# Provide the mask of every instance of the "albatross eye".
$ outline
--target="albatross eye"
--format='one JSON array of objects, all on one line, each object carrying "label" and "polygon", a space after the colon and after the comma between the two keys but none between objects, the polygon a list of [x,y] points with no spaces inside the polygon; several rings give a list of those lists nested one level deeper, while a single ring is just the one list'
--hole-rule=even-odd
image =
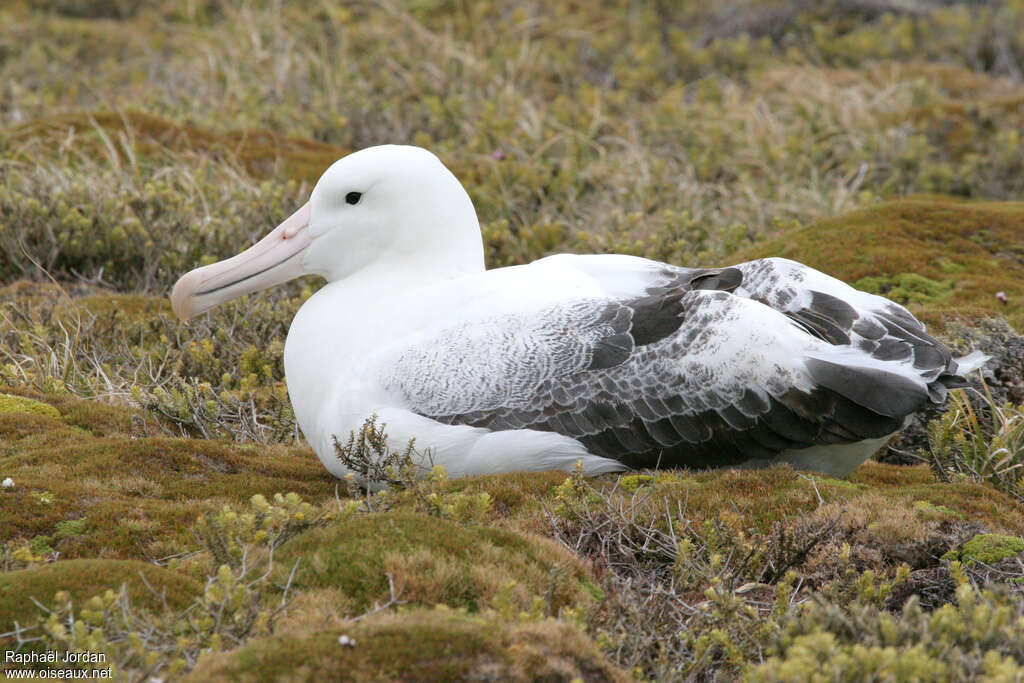
[{"label": "albatross eye", "polygon": [[346,194],[345,200],[348,204],[353,205],[357,204],[360,200],[362,196],[362,193],[353,191]]}]

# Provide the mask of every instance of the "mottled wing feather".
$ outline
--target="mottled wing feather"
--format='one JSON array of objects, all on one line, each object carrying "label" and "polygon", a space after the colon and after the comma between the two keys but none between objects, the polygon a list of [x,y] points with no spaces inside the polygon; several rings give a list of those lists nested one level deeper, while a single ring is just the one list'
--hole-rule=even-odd
[{"label": "mottled wing feather", "polygon": [[[923,383],[895,399],[875,400],[871,388],[889,382],[902,387],[903,377],[884,371],[875,360],[862,367],[845,360],[806,362],[809,357],[826,353],[831,341],[808,330],[807,323],[752,300],[726,293],[747,286],[746,275],[738,268],[699,271],[665,266],[653,274],[643,294],[626,300],[577,299],[536,311],[465,322],[401,354],[390,365],[383,385],[416,413],[450,424],[464,424],[497,430],[524,429],[553,431],[578,439],[594,454],[617,459],[632,467],[679,465],[701,467],[735,464],[754,458],[772,458],[782,450],[885,436],[902,425],[902,409],[928,400]],[[811,310],[842,330],[848,316],[812,306]]]},{"label": "mottled wing feather", "polygon": [[947,347],[927,333],[924,326],[903,307],[885,298],[857,290],[843,282],[796,262],[780,258],[769,258],[739,264],[734,267],[743,273],[742,287],[736,292],[779,310],[803,326],[810,333],[835,345],[851,345],[880,360],[909,362],[928,381],[944,377],[943,386],[962,386],[953,379],[957,368]]}]

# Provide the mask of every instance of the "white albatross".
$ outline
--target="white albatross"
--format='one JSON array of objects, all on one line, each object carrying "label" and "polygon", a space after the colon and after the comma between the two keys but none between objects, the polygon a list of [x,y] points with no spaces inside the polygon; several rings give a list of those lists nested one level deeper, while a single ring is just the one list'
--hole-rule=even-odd
[{"label": "white albatross", "polygon": [[326,468],[337,477],[348,473],[333,449],[374,414],[386,427],[390,448],[401,449],[412,439],[452,476],[527,470],[570,469],[579,460],[588,475],[644,467],[759,466],[782,462],[843,477],[870,456],[918,410],[945,401],[947,389],[964,385],[964,375],[986,361],[978,352],[957,360],[904,308],[793,261],[773,257],[724,268],[685,268],[625,255],[555,255],[521,266],[486,270],[479,223],[468,193],[436,156],[421,148],[389,145],[365,149],[338,160],[321,176],[306,203],[261,241],[235,257],[188,272],[175,284],[171,303],[183,320],[231,299],[313,272],[328,280],[298,311],[287,336],[284,359],[288,389],[298,424]]}]

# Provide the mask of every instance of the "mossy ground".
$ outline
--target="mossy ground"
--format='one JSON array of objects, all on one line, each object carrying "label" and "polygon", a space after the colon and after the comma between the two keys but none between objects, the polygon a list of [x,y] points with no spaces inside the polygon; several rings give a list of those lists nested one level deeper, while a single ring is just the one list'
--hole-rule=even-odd
[{"label": "mossy ground", "polygon": [[23,627],[35,620],[31,617],[40,613],[32,599],[44,605],[54,605],[54,595],[61,591],[68,592],[72,601],[80,603],[109,589],[117,591],[125,584],[134,603],[150,609],[163,609],[165,602],[169,607],[181,609],[187,607],[195,597],[202,593],[202,584],[186,575],[143,561],[102,559],[69,559],[30,569],[23,569],[0,573],[0,614],[3,620],[0,627],[5,632],[14,628],[14,621],[18,619]]},{"label": "mossy ground", "polygon": [[[285,635],[254,642],[248,647],[205,661],[187,680],[234,680],[239,681],[280,680],[291,676],[299,680],[340,680],[363,681],[400,680],[459,681],[470,680],[559,681],[582,680],[622,681],[632,679],[608,663],[593,642],[572,625],[558,621],[510,622],[491,616],[477,616],[445,608],[410,610],[382,616],[346,629],[331,629],[304,637]],[[355,641],[351,648],[338,643],[343,634]]]},{"label": "mossy ground", "polygon": [[[298,435],[283,381],[282,345],[291,317],[318,283],[312,278],[226,307],[185,326],[172,318],[166,290],[182,271],[236,252],[295,210],[327,164],[348,151],[384,141],[428,145],[462,178],[478,209],[490,266],[516,264],[558,251],[633,253],[686,265],[731,263],[767,255],[787,256],[903,302],[936,329],[995,315],[1024,327],[1024,82],[1024,12],[1018,3],[757,3],[710,9],[691,4],[621,2],[321,3],[17,0],[0,7],[0,461],[0,493],[0,634],[15,620],[30,629],[42,614],[27,595],[56,609],[55,593],[65,589],[86,635],[46,631],[49,644],[110,647],[124,675],[240,681],[270,678],[596,680],[738,676],[767,680],[806,678],[828,660],[837,678],[1020,676],[1019,546],[1024,518],[1012,474],[937,477],[927,468],[865,464],[846,482],[789,470],[640,473],[580,482],[562,473],[518,473],[435,484],[444,501],[488,500],[474,509],[425,505],[415,491],[365,500],[328,476]],[[125,583],[130,607],[105,601],[106,616],[82,615],[89,598]],[[195,616],[195,629],[166,615],[170,612],[234,615],[228,636]],[[139,653],[98,638],[92,618],[113,634],[149,633]],[[1015,413],[1007,409],[1006,431],[988,445],[1013,447]],[[311,505],[265,501],[278,491],[296,493]],[[1012,587],[980,599],[970,581]]]},{"label": "mossy ground", "polygon": [[[212,511],[227,503],[241,503],[256,493],[270,495],[280,490],[294,491],[307,498],[319,500],[333,494],[334,483],[308,448],[278,446],[263,448],[220,441],[186,440],[163,437],[139,437],[131,433],[131,411],[65,396],[54,405],[26,400],[25,409],[0,411],[0,472],[14,481],[14,487],[1,492],[0,525],[6,539],[33,540],[66,558],[93,557],[128,559],[155,559],[181,552],[190,536],[188,528],[202,512]],[[77,520],[73,532],[59,533],[59,524]]]},{"label": "mossy ground", "polygon": [[[848,481],[798,473],[785,467],[759,471],[667,472],[604,476],[587,485],[591,493],[575,499],[566,473],[495,475],[442,483],[441,496],[487,495],[495,502],[482,518],[459,520],[429,515],[411,494],[400,492],[370,504],[377,511],[348,513],[300,532],[276,550],[272,582],[290,585],[291,603],[272,635],[263,635],[242,648],[202,657],[193,675],[247,680],[269,670],[297,670],[316,676],[345,671],[356,680],[426,676],[459,681],[472,674],[527,679],[542,675],[618,680],[627,674],[612,665],[592,638],[609,644],[615,632],[600,621],[611,607],[610,567],[584,543],[574,552],[555,541],[593,532],[580,523],[583,508],[628,510],[633,526],[664,534],[673,522],[678,536],[734,556],[736,539],[753,539],[800,574],[807,590],[823,588],[853,570],[889,577],[905,564],[919,581],[951,560],[991,564],[1019,555],[1024,531],[1024,505],[990,487],[966,481],[942,483],[926,468],[866,463]],[[15,488],[0,492],[0,514],[11,570],[0,574],[0,618],[31,628],[44,615],[28,596],[52,607],[57,590],[67,590],[78,604],[126,582],[133,609],[163,614],[162,592],[173,609],[201,598],[203,579],[215,569],[211,551],[193,531],[201,514],[211,519],[224,505],[242,512],[252,495],[295,490],[318,509],[337,511],[361,503],[325,473],[307,449],[161,437],[135,438],[117,429],[131,427],[130,410],[107,406],[91,417],[92,401],[38,394],[6,412],[0,474],[14,478]],[[679,595],[696,603],[704,599],[696,584]],[[612,519],[599,525],[610,538],[629,530],[616,529]],[[745,580],[772,575],[747,567]],[[341,634],[356,640],[354,648],[338,644]],[[993,556],[991,538],[1005,553]],[[793,549],[814,537],[804,553]]]},{"label": "mossy ground", "polygon": [[[589,597],[582,585],[589,577],[585,563],[562,547],[547,540],[487,527],[468,528],[455,522],[415,514],[387,513],[354,520],[348,524],[307,532],[283,545],[279,555],[282,566],[290,568],[296,559],[303,560],[294,578],[296,588],[336,588],[344,595],[351,614],[357,614],[388,597],[387,574],[403,588],[404,598],[411,603],[444,604],[474,612],[491,603],[503,589],[523,609],[528,609],[534,597],[547,597],[546,611],[555,615],[565,606],[585,603]],[[371,546],[366,539],[377,539]]]},{"label": "mossy ground", "polygon": [[1024,552],[1024,538],[997,534],[981,534],[974,537],[964,544],[960,552],[960,556],[966,563],[976,563],[995,564],[1005,559],[1015,557]]},{"label": "mossy ground", "polygon": [[[1000,314],[1019,329],[1024,326],[1024,207],[1024,203],[952,202],[941,198],[909,199],[857,211],[836,219],[823,221],[770,238],[742,252],[743,257],[758,258],[770,255],[791,257],[865,289],[898,300],[928,322],[941,327],[947,318],[959,317],[969,320]],[[1006,304],[997,299],[997,292],[1005,293]]]}]

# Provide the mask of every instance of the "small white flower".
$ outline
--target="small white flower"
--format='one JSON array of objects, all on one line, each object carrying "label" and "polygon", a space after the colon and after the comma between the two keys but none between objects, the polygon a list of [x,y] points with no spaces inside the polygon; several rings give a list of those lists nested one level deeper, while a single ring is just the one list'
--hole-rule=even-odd
[{"label": "small white flower", "polygon": [[4,478],[0,485],[4,489],[12,489],[14,486],[14,480],[10,477]]},{"label": "small white flower", "polygon": [[341,635],[338,639],[339,644],[343,646],[352,647],[356,646],[356,641],[348,636],[346,635]]}]

